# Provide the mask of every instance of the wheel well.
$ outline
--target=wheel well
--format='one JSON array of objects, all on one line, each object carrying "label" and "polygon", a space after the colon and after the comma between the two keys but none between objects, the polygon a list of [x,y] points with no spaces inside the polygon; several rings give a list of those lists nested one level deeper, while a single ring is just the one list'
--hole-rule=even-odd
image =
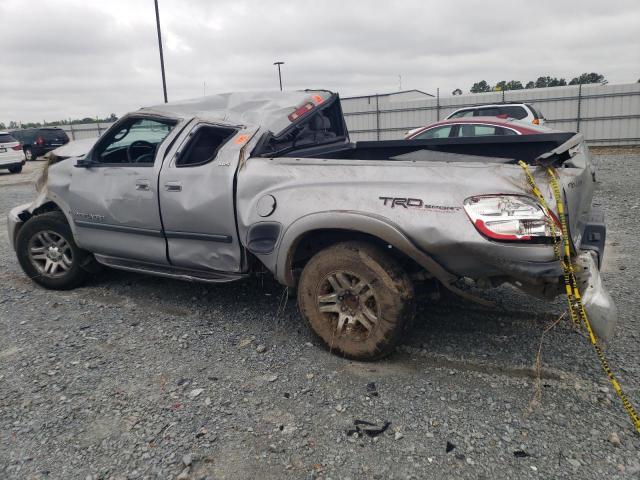
[{"label": "wheel well", "polygon": [[410,257],[392,245],[376,236],[361,232],[351,230],[337,229],[322,229],[307,232],[297,239],[289,254],[289,265],[297,284],[299,276],[307,262],[318,252],[330,246],[341,242],[350,241],[360,241],[375,245],[383,250],[398,262],[405,271],[410,274],[424,270],[421,266]]},{"label": "wheel well", "polygon": [[51,201],[49,201],[34,209],[33,214],[33,215],[37,215],[48,212],[55,211],[62,211],[62,209],[55,203]]},{"label": "wheel well", "polygon": [[48,212],[54,211],[58,211],[62,212],[62,209],[55,203],[51,201],[45,203],[34,209],[32,213],[26,210],[17,215],[23,223],[30,219],[31,217],[42,214]]}]

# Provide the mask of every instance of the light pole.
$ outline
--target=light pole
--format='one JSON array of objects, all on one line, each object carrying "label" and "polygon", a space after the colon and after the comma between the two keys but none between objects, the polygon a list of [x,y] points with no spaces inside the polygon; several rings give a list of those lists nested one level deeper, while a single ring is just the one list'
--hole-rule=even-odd
[{"label": "light pole", "polygon": [[167,92],[165,74],[163,52],[163,50],[161,34],[160,21],[158,5],[158,0],[154,0],[155,5],[155,9],[157,29],[160,59],[162,79],[164,98],[164,102],[167,103]]},{"label": "light pole", "polygon": [[278,71],[279,81],[280,91],[282,91],[282,84],[281,69],[281,65],[285,63],[286,62],[278,61],[273,63],[273,65],[277,65]]}]

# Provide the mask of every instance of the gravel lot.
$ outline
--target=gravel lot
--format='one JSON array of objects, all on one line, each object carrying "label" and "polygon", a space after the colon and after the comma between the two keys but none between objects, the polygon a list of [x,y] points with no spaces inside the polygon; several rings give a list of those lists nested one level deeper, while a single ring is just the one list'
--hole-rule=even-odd
[{"label": "gravel lot", "polygon": [[[452,478],[475,479],[514,478],[640,478],[639,439],[603,374],[588,342],[565,320],[543,338],[542,398],[537,408],[529,408],[535,392],[534,364],[543,329],[561,315],[564,299],[545,304],[505,287],[488,293],[500,306],[491,310],[457,299],[421,300],[417,324],[401,349],[385,362],[359,363],[336,358],[319,347],[303,324],[292,297],[286,301],[281,287],[268,278],[256,278],[241,283],[216,286],[193,284],[109,270],[72,292],[49,292],[34,285],[22,273],[8,244],[4,219],[0,225],[0,432],[0,478],[85,479],[184,478],[194,479],[279,478]],[[640,341],[638,257],[640,222],[637,155],[599,155],[601,188],[596,198],[608,211],[609,240],[604,278],[620,310],[621,324],[607,354],[633,404],[640,405]],[[33,199],[34,162],[21,175],[0,175],[0,215],[3,219],[10,207]],[[378,437],[347,435],[357,420],[392,424]]]}]

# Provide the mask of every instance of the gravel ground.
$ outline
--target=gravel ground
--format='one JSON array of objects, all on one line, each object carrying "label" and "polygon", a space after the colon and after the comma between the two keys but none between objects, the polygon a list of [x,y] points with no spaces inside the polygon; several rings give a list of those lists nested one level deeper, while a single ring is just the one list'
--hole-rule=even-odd
[{"label": "gravel ground", "polygon": [[[336,358],[319,347],[301,321],[293,298],[286,301],[281,287],[266,277],[221,286],[186,283],[109,270],[72,292],[50,292],[37,287],[24,276],[7,244],[6,227],[0,225],[0,379],[0,478],[83,479],[176,478],[186,479],[287,478],[452,478],[475,479],[514,478],[640,478],[639,439],[611,389],[588,342],[565,320],[543,337],[541,404],[530,408],[535,391],[534,364],[542,332],[564,309],[563,299],[547,304],[505,287],[488,293],[498,301],[499,308],[489,309],[448,297],[436,303],[422,299],[415,328],[397,353],[378,363],[358,363]],[[621,322],[607,355],[635,406],[640,404],[640,342],[638,313],[638,257],[630,254],[640,247],[640,194],[637,187],[638,155],[599,156],[601,188],[596,197],[608,212],[609,239],[604,278],[619,308]],[[23,175],[0,176],[0,217],[14,205],[31,200],[35,192],[27,182],[37,164],[29,164]],[[391,426],[377,437],[349,435],[357,419]]]}]

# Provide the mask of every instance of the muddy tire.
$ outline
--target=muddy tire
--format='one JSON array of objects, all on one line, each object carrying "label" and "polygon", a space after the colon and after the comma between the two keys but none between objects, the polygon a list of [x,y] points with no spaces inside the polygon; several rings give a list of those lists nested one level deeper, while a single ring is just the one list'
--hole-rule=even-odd
[{"label": "muddy tire", "polygon": [[53,211],[34,216],[29,219],[20,230],[16,239],[16,251],[19,262],[24,272],[35,282],[48,289],[63,290],[71,289],[82,283],[89,274],[82,266],[86,262],[90,254],[76,246],[71,230],[63,213],[58,211]]},{"label": "muddy tire", "polygon": [[346,242],[334,245],[319,252],[308,262],[302,273],[298,287],[298,300],[300,311],[312,330],[331,352],[354,360],[374,360],[386,356],[394,349],[414,316],[413,287],[408,276],[395,260],[378,247],[362,242]]}]

